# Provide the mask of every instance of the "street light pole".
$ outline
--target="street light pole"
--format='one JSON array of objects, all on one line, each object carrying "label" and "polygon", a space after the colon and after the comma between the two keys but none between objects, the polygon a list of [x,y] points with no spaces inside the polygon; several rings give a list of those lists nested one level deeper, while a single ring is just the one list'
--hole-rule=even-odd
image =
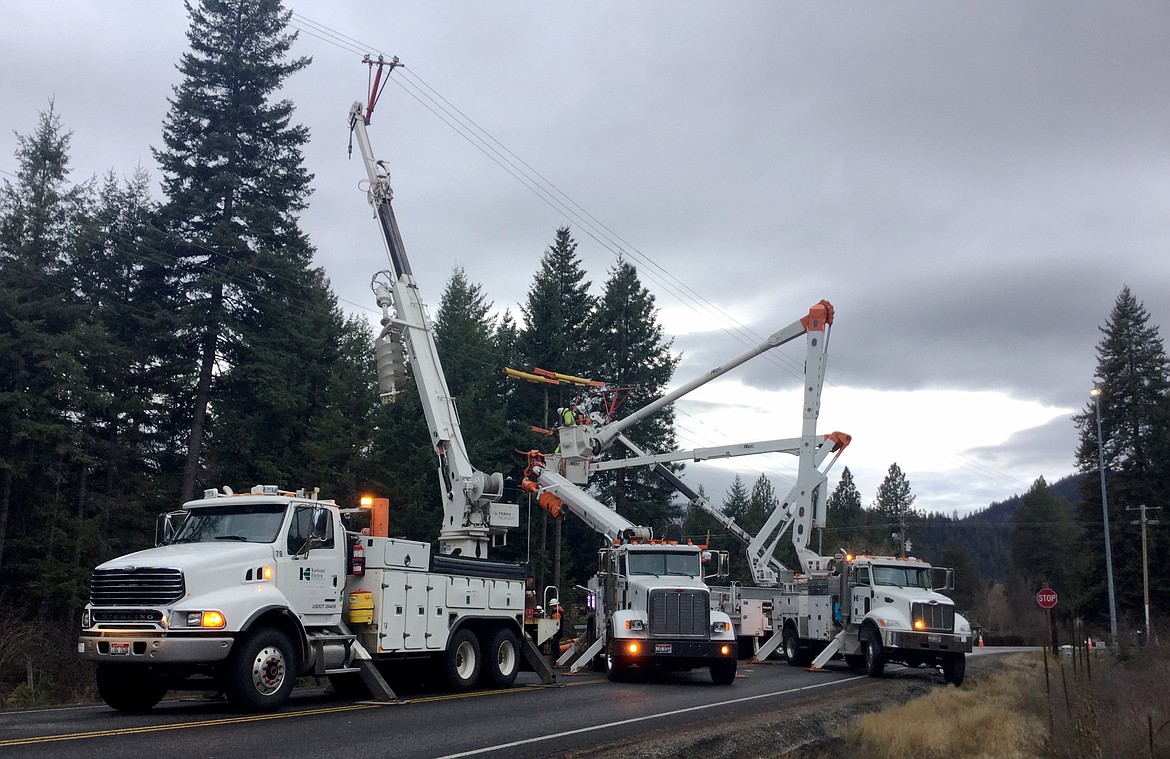
[{"label": "street light pole", "polygon": [[1090,392],[1095,404],[1099,461],[1100,483],[1103,517],[1107,579],[1107,586],[1110,621],[1110,641],[1113,646],[1117,646],[1117,624],[1110,536],[1109,514],[1107,500],[1100,402],[1101,389],[1095,386]]}]

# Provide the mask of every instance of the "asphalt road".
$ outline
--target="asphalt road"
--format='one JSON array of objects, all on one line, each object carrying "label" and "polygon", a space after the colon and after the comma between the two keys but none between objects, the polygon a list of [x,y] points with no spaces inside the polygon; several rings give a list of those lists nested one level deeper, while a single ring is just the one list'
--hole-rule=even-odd
[{"label": "asphalt road", "polygon": [[[371,757],[547,757],[612,741],[641,739],[652,731],[667,731],[713,719],[722,720],[774,710],[784,704],[834,689],[870,687],[875,682],[835,662],[819,673],[792,667],[781,661],[761,664],[740,663],[739,675],[731,686],[712,685],[706,671],[663,675],[649,680],[615,684],[596,674],[558,675],[558,686],[541,686],[531,673],[523,673],[513,689],[465,694],[422,693],[396,704],[342,701],[320,690],[297,691],[288,707],[273,715],[236,715],[222,702],[195,697],[164,701],[146,716],[123,715],[101,705],[0,712],[0,756],[53,758],[150,757],[211,759],[312,756],[316,759]],[[923,668],[895,673],[942,684],[936,671]]]}]

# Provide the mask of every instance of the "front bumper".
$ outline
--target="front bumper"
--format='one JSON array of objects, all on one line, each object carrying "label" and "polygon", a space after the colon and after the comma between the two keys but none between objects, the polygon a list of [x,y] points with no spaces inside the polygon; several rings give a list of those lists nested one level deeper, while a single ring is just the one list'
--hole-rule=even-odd
[{"label": "front bumper", "polygon": [[[735,640],[639,639],[623,638],[609,642],[609,655],[618,666],[669,669],[687,669],[710,666],[712,662],[722,660],[736,661],[738,652]],[[630,652],[629,644],[637,644],[637,652]]]},{"label": "front bumper", "polygon": [[214,636],[199,634],[153,633],[127,632],[84,633],[78,638],[77,648],[78,654],[82,659],[97,662],[143,664],[200,663],[221,661],[227,657],[235,639],[221,634]]},{"label": "front bumper", "polygon": [[971,653],[973,646],[973,635],[930,632],[891,631],[886,629],[884,645],[893,648],[944,653]]}]

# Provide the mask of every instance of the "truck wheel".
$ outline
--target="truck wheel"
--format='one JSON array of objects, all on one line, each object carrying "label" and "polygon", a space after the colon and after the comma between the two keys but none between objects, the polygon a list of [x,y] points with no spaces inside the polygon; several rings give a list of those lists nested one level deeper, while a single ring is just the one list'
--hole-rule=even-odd
[{"label": "truck wheel", "polygon": [[96,685],[100,696],[111,708],[126,713],[139,714],[148,712],[165,696],[167,689],[162,680],[145,665],[120,665],[98,664],[96,670]]},{"label": "truck wheel", "polygon": [[229,657],[223,685],[229,702],[237,709],[251,713],[275,711],[286,703],[294,686],[297,674],[292,644],[284,633],[270,628],[261,628],[235,644]]},{"label": "truck wheel", "polygon": [[730,685],[735,679],[737,667],[737,663],[735,659],[713,662],[710,666],[710,672],[712,680],[716,685]]},{"label": "truck wheel", "polygon": [[480,678],[491,687],[502,689],[511,687],[516,679],[519,667],[518,641],[514,633],[506,628],[500,628],[491,635],[484,654],[484,664]]},{"label": "truck wheel", "polygon": [[944,681],[955,685],[956,687],[961,686],[965,676],[965,654],[958,654],[943,660],[942,666]]},{"label": "truck wheel", "polygon": [[798,637],[794,629],[790,626],[784,628],[782,641],[785,657],[790,665],[796,667],[803,667],[807,664],[801,654],[800,650]]},{"label": "truck wheel", "polygon": [[471,689],[479,679],[481,667],[481,651],[478,640],[472,631],[463,627],[453,635],[449,641],[446,653],[445,672],[450,687],[456,692],[465,692]]},{"label": "truck wheel", "polygon": [[886,657],[880,634],[875,629],[871,629],[867,635],[865,650],[865,665],[866,673],[872,677],[882,677],[886,661]]}]

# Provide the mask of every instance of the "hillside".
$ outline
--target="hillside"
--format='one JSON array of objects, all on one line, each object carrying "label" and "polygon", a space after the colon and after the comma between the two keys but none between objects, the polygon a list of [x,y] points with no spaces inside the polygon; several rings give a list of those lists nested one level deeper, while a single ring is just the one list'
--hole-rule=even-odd
[{"label": "hillside", "polygon": [[[1011,498],[990,504],[987,508],[962,518],[956,519],[937,514],[931,515],[915,543],[923,548],[914,552],[935,561],[950,546],[957,543],[964,546],[987,582],[1003,581],[1010,559],[1011,533],[1014,517],[1023,499],[1021,494]],[[1075,505],[1079,500],[1078,489],[1083,475],[1075,474],[1049,484],[1051,491]]]}]

